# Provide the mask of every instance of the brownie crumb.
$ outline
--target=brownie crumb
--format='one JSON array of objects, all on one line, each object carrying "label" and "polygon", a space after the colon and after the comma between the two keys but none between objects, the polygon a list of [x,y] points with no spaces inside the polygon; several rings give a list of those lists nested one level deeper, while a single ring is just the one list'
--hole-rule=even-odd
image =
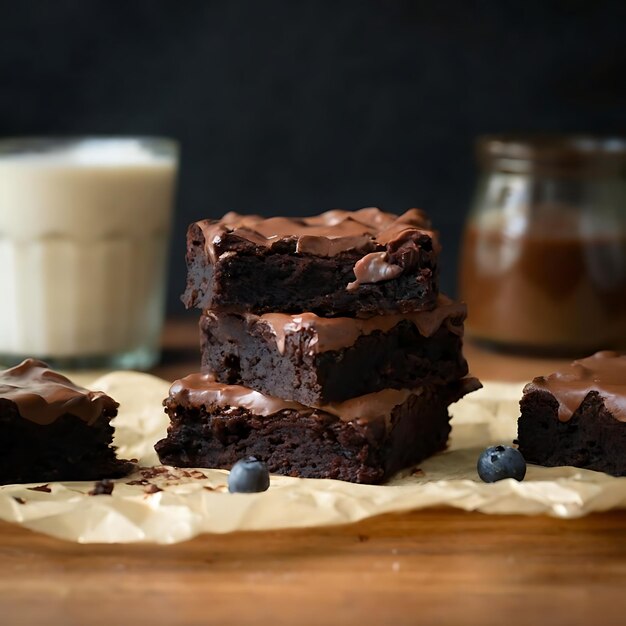
[{"label": "brownie crumb", "polygon": [[134,480],[126,482],[127,485],[134,486],[138,485],[142,486],[146,486],[151,484],[150,483],[146,478],[142,479]]},{"label": "brownie crumb", "polygon": [[146,487],[145,492],[147,494],[154,494],[163,491],[163,490],[156,485],[154,484],[150,484],[150,485]]},{"label": "brownie crumb", "polygon": [[28,488],[27,489],[34,491],[47,493],[51,493],[51,489],[48,484],[44,484],[36,487]]},{"label": "brownie crumb", "polygon": [[170,472],[168,468],[161,466],[153,466],[155,467],[145,468],[141,470],[141,474],[145,480],[156,477],[169,479],[178,478]]},{"label": "brownie crumb", "polygon": [[88,495],[96,496],[97,495],[111,495],[113,491],[114,487],[114,482],[108,479],[105,479],[98,481],[94,484],[94,488],[88,492]]},{"label": "brownie crumb", "polygon": [[192,470],[190,471],[183,471],[183,476],[200,480],[208,478],[205,474],[198,470]]},{"label": "brownie crumb", "polygon": [[13,496],[13,499],[17,502],[22,505],[26,504],[26,502],[23,498],[19,497]]}]

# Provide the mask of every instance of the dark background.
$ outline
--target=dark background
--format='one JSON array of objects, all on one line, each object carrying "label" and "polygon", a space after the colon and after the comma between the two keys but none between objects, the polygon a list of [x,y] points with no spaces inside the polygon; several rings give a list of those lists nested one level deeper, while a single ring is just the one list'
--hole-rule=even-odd
[{"label": "dark background", "polygon": [[479,133],[516,130],[624,132],[626,128],[626,2],[580,0],[532,2],[406,1],[292,1],[45,0],[0,1],[0,135],[63,134],[155,134],[173,136],[181,142],[183,155],[172,249],[169,311],[183,312],[178,297],[184,282],[184,232],[188,222],[232,210],[303,215],[329,209],[378,205],[398,212],[415,205],[429,210],[444,239],[443,286],[454,293],[459,238],[474,184],[473,141]]}]

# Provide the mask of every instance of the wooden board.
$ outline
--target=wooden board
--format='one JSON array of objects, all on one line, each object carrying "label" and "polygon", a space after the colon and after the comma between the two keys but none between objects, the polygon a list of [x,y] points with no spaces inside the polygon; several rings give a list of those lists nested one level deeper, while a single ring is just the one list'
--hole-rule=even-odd
[{"label": "wooden board", "polygon": [[626,607],[626,544],[624,537],[626,514],[612,513],[565,521],[536,517],[501,517],[436,510],[398,516],[389,515],[353,525],[326,529],[205,536],[170,547],[142,546],[85,546],[61,542],[6,524],[0,524],[0,624],[67,624],[276,624],[375,624],[526,624],[530,625],[623,624]]}]

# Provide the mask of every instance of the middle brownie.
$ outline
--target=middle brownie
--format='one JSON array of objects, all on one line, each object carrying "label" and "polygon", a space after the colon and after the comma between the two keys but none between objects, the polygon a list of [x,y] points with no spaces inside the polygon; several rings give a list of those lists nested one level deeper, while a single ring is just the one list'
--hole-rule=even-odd
[{"label": "middle brownie", "polygon": [[273,313],[258,316],[253,314],[219,314],[207,310],[200,319],[202,362],[202,371],[212,373],[218,382],[249,387],[273,396],[311,406],[333,403],[389,388],[398,389],[411,388],[427,384],[444,384],[460,379],[468,373],[467,364],[462,354],[463,323],[466,316],[466,306],[440,295],[437,307],[431,311],[373,317],[368,319],[342,318],[323,318],[310,313],[292,315]]}]

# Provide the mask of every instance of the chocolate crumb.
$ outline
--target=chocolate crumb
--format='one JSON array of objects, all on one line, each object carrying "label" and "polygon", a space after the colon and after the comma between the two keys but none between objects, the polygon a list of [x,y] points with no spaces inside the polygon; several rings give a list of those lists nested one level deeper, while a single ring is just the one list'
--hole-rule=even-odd
[{"label": "chocolate crumb", "polygon": [[424,476],[425,474],[423,470],[419,468],[416,468],[412,470],[410,475],[413,476]]},{"label": "chocolate crumb", "polygon": [[147,488],[146,486],[145,493],[148,494],[152,494],[157,493],[163,491],[163,490],[156,485],[154,484],[150,484]]},{"label": "chocolate crumb", "polygon": [[127,485],[132,485],[130,486],[138,485],[145,486],[150,485],[150,483],[146,478],[142,479],[134,480],[126,482]]},{"label": "chocolate crumb", "polygon": [[13,499],[20,504],[24,505],[26,502],[23,498],[19,497],[13,496]]},{"label": "chocolate crumb", "polygon": [[198,470],[191,470],[193,471],[186,472],[187,476],[192,478],[199,479],[206,479],[207,477],[205,474]]},{"label": "chocolate crumb", "polygon": [[155,466],[157,467],[146,468],[141,470],[141,475],[146,479],[158,477],[164,474],[169,474],[169,470],[162,466]]},{"label": "chocolate crumb", "polygon": [[171,468],[164,466],[156,466],[148,468],[143,468],[140,470],[142,478],[146,480],[157,478],[167,481],[180,482],[181,478],[206,479],[206,475],[198,470],[186,470],[178,468]]},{"label": "chocolate crumb", "polygon": [[26,488],[33,491],[49,493],[52,491],[48,484],[44,484],[36,487]]},{"label": "chocolate crumb", "polygon": [[98,481],[94,484],[94,488],[88,492],[88,495],[96,496],[97,495],[111,495],[113,491],[114,487],[114,482],[108,479],[102,479],[104,480]]},{"label": "chocolate crumb", "polygon": [[175,481],[180,479],[182,473],[178,474],[172,472],[167,467],[161,466],[156,466],[149,468],[145,468],[141,470],[141,474],[144,479],[159,478],[167,480],[173,480]]}]

